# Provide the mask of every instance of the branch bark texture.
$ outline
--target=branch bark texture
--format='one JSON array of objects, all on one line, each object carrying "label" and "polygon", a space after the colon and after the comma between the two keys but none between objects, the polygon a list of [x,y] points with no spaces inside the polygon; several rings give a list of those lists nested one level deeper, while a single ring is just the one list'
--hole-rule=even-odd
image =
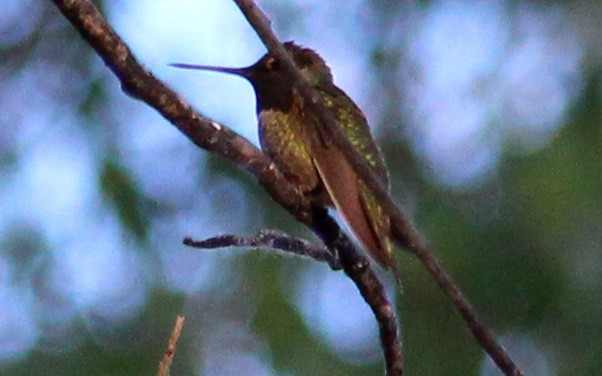
[{"label": "branch bark texture", "polygon": [[188,238],[183,239],[183,244],[196,248],[207,249],[213,249],[227,247],[258,247],[264,249],[275,251],[277,250],[282,252],[312,259],[318,262],[325,262],[334,270],[340,270],[342,267],[337,255],[332,253],[325,245],[312,243],[304,239],[294,237],[277,230],[270,230],[264,229],[253,237],[246,237],[229,234],[214,237],[198,241]]}]

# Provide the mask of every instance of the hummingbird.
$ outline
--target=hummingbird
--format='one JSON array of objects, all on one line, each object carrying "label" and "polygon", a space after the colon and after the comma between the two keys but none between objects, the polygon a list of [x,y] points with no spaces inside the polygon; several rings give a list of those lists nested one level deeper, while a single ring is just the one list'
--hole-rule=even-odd
[{"label": "hummingbird", "polygon": [[[267,53],[253,65],[242,68],[234,68],[178,63],[169,65],[179,68],[219,72],[243,77],[250,82],[255,92],[260,144],[262,149],[272,160],[285,177],[316,205],[335,207],[352,232],[370,256],[382,267],[396,272],[390,234],[390,223],[385,211],[365,184],[358,176],[335,143],[327,139],[316,119],[308,109],[303,98],[299,95],[279,58],[273,54]],[[323,58],[315,51],[288,41],[283,45],[305,78],[321,95],[328,108],[359,156],[363,158],[373,170],[383,186],[390,190],[388,172],[383,157],[372,135],[365,115],[347,94],[335,85],[331,71]]]}]

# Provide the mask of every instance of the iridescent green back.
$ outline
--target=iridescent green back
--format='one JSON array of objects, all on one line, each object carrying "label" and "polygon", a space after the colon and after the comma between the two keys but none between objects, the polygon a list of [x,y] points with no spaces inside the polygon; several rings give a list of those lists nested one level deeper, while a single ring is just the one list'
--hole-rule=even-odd
[{"label": "iridescent green back", "polygon": [[337,121],[342,128],[346,136],[361,157],[362,156],[373,169],[377,176],[381,179],[381,183],[389,190],[389,182],[388,173],[383,156],[375,142],[366,119],[364,115],[354,102],[340,89],[332,84],[326,87],[317,87],[322,94],[328,107],[332,109]]},{"label": "iridescent green back", "polygon": [[[359,155],[363,157],[379,178],[386,189],[390,190],[388,172],[384,159],[380,150],[376,144],[364,115],[354,102],[340,89],[332,84],[325,88],[321,87],[318,88],[322,94],[328,107],[332,109],[334,114],[345,134]],[[383,209],[364,182],[360,180],[361,201],[368,216],[372,227],[380,246],[381,252],[372,249],[371,255],[382,265],[388,268],[395,269],[394,263],[393,248],[390,237],[390,222]]]}]

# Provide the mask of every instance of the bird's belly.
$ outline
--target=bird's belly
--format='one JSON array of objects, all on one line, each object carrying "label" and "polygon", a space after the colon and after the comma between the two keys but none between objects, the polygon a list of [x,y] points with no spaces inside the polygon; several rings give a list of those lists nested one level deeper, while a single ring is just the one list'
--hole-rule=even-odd
[{"label": "bird's belly", "polygon": [[301,121],[296,121],[295,117],[275,110],[262,111],[259,115],[259,137],[262,150],[271,157],[277,167],[287,178],[291,182],[299,187],[301,191],[310,194],[314,193],[319,194],[322,185],[317,171],[314,164],[307,144],[303,135]]}]

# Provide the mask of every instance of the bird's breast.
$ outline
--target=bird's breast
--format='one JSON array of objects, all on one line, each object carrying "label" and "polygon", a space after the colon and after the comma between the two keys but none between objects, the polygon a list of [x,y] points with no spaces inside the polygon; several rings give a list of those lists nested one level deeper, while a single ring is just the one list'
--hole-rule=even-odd
[{"label": "bird's breast", "polygon": [[259,124],[259,139],[263,151],[270,156],[281,172],[293,183],[299,186],[302,191],[308,193],[320,190],[321,185],[319,176],[313,162],[307,137],[307,124],[300,111],[291,110],[287,113],[273,109],[258,112]]}]

